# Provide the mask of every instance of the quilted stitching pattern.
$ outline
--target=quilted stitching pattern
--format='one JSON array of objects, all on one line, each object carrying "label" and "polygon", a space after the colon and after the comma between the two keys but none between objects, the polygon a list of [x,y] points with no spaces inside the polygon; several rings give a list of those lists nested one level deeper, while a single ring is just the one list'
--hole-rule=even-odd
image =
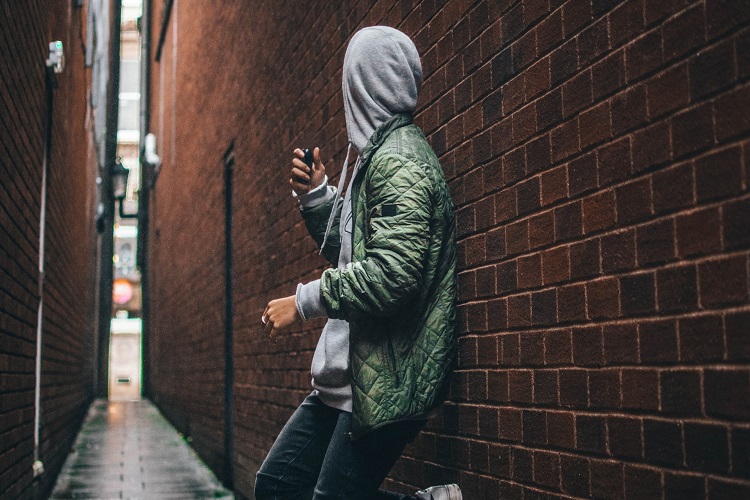
[{"label": "quilted stitching pattern", "polygon": [[[329,269],[324,272],[321,281],[321,295],[330,317],[349,320],[351,326],[350,355],[353,383],[353,433],[356,437],[387,423],[427,411],[439,404],[447,392],[448,380],[456,349],[455,329],[456,269],[455,230],[453,207],[441,167],[423,135],[407,115],[398,115],[377,130],[363,154],[363,164],[352,186],[354,207],[353,262],[343,270]],[[333,207],[332,203],[303,213],[309,230],[319,245],[325,226],[324,222]],[[395,215],[382,216],[382,205],[395,205]],[[338,254],[338,235],[330,235],[332,253]]]}]

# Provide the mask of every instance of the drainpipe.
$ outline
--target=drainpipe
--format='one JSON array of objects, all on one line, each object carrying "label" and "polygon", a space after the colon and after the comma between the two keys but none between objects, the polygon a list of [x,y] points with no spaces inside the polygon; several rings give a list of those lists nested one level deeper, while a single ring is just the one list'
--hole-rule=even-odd
[{"label": "drainpipe", "polygon": [[117,151],[117,137],[119,102],[120,50],[121,16],[121,0],[111,0],[110,7],[109,63],[107,89],[107,98],[105,114],[106,126],[104,157],[100,166],[102,182],[102,203],[104,208],[103,219],[104,230],[101,243],[101,264],[99,295],[98,354],[98,378],[97,397],[104,398],[108,397],[109,354],[112,302],[114,239],[113,231],[114,219],[114,201],[112,193],[112,184],[110,169],[115,162]]},{"label": "drainpipe", "polygon": [[147,161],[145,153],[146,137],[149,131],[150,91],[151,16],[151,0],[142,0],[142,13],[140,21],[141,42],[140,103],[140,127],[139,142],[141,153],[140,160],[141,176],[141,186],[138,197],[139,208],[138,215],[137,264],[141,274],[141,295],[142,299],[141,312],[142,319],[141,342],[142,363],[141,368],[141,388],[143,395],[147,397],[151,397],[150,364],[150,298],[148,256],[149,210],[150,192],[154,166]]},{"label": "drainpipe", "polygon": [[53,92],[58,86],[56,74],[62,72],[64,63],[62,42],[54,41],[49,44],[50,53],[45,65],[45,91],[46,95],[45,118],[45,128],[43,146],[43,155],[39,236],[38,287],[39,302],[37,316],[35,371],[35,410],[33,478],[41,476],[44,471],[43,463],[40,459],[41,395],[41,383],[44,297],[46,210],[49,165],[51,156],[52,118],[53,110]]}]

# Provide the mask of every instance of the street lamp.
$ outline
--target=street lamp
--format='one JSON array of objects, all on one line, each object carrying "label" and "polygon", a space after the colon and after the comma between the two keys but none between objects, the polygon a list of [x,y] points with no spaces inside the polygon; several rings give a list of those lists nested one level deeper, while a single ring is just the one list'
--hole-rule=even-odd
[{"label": "street lamp", "polygon": [[119,215],[121,219],[133,219],[138,217],[138,213],[130,214],[125,214],[123,206],[124,200],[126,196],[127,186],[127,182],[129,174],[129,170],[122,165],[120,157],[117,157],[114,164],[111,169],[112,189],[113,196],[119,203]]}]

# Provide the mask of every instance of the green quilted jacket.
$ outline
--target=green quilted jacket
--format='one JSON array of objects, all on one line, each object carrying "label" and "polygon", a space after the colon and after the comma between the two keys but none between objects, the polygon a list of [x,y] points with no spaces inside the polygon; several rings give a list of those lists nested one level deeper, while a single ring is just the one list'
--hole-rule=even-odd
[{"label": "green quilted jacket", "polygon": [[[412,124],[410,115],[395,116],[376,130],[362,153],[362,164],[351,185],[353,221],[353,262],[343,269],[326,269],[321,278],[320,294],[329,318],[347,320],[350,325],[350,360],[353,398],[352,439],[389,423],[422,415],[439,405],[446,396],[457,344],[455,333],[456,313],[456,256],[454,210],[440,163],[419,128]],[[322,243],[330,211],[335,208],[337,213],[323,254],[335,267],[338,261],[340,238],[338,230],[342,199],[337,196],[333,201],[302,211],[307,228],[318,245]]]}]

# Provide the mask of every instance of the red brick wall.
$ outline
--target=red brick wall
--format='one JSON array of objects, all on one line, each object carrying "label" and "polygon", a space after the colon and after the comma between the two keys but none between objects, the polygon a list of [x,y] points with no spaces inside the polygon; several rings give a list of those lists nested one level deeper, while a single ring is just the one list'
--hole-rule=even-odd
[{"label": "red brick wall", "polygon": [[329,173],[338,174],[346,145],[340,81],[345,42],[357,28],[380,23],[396,26],[413,37],[422,56],[425,77],[417,119],[441,159],[457,208],[460,269],[460,357],[444,415],[430,424],[395,467],[386,485],[407,492],[428,484],[459,481],[467,498],[608,497],[648,498],[739,497],[750,494],[750,381],[747,170],[750,159],[750,4],[744,0],[605,0],[277,2],[220,6],[177,0],[177,64],[173,66],[174,11],[160,61],[153,66],[151,123],[165,161],[152,201],[153,387],[161,408],[183,429],[188,419],[195,447],[215,465],[221,455],[223,351],[223,218],[222,153],[235,141],[234,263],[235,395],[235,478],[238,495],[251,497],[254,475],[280,428],[309,389],[309,365],[322,321],[299,325],[276,344],[264,340],[259,319],[267,300],[293,293],[296,283],[313,279],[325,268],[302,224],[286,183],[293,147],[320,145]]},{"label": "red brick wall", "polygon": [[[49,491],[73,441],[93,395],[94,337],[93,311],[95,258],[94,197],[96,165],[88,140],[87,105],[88,78],[82,57],[82,10],[73,8],[71,2],[4,2],[0,3],[0,218],[0,400],[0,499],[31,498],[35,492],[43,496]],[[58,77],[59,87],[54,93],[54,114],[47,196],[45,301],[44,305],[40,458],[46,469],[38,488],[32,485],[35,365],[38,294],[39,226],[46,98],[44,64],[50,40],[63,40],[67,68]]]}]

